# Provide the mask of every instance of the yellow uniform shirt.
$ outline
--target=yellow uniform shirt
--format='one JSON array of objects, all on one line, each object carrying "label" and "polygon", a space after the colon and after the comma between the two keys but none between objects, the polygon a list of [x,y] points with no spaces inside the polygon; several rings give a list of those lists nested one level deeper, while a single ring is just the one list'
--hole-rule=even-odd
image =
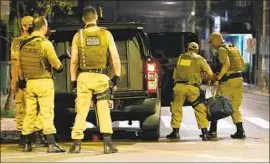
[{"label": "yellow uniform shirt", "polygon": [[32,33],[30,37],[37,36],[39,36],[45,39],[44,40],[42,43],[42,46],[41,53],[44,54],[45,58],[48,59],[48,60],[52,67],[56,67],[56,66],[61,64],[60,60],[59,60],[55,51],[52,43],[47,39],[46,38],[43,33],[40,32],[36,32],[36,31]]}]

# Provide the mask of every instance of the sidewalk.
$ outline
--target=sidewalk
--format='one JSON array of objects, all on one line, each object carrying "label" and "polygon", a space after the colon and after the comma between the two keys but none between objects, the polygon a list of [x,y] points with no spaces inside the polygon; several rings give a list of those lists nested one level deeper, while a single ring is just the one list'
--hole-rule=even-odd
[{"label": "sidewalk", "polygon": [[261,95],[265,96],[269,96],[269,91],[268,93],[266,92],[261,91],[259,87],[260,86],[253,85],[255,84],[250,84],[244,83],[244,88],[243,89],[244,93],[249,93]]}]

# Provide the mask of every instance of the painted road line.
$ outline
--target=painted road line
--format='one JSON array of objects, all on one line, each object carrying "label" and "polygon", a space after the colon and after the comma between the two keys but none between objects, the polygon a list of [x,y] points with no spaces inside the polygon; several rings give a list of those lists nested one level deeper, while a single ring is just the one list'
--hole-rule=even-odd
[{"label": "painted road line", "polygon": [[[171,116],[161,116],[161,120],[165,126],[165,128],[171,128]],[[186,129],[187,128],[187,124],[186,126],[182,121],[181,126],[180,130],[182,128]]]},{"label": "painted road line", "polygon": [[260,127],[264,129],[269,129],[269,122],[259,117],[243,117],[244,119]]},{"label": "painted road line", "polygon": [[[140,128],[140,124],[139,121],[132,121],[132,125],[128,125],[128,121],[114,121],[112,124],[113,127],[116,128],[114,127],[125,128]],[[95,128],[97,127],[92,124],[93,123],[87,122],[87,127],[88,129]]]},{"label": "painted road line", "polygon": [[166,110],[170,111],[170,107],[169,106],[160,107],[163,109],[161,110]]},{"label": "painted road line", "polygon": [[86,127],[89,128],[95,128],[97,126],[95,126],[91,123],[90,122],[86,122]]},{"label": "painted road line", "polygon": [[124,128],[139,128],[140,126],[140,125],[139,121],[132,121],[132,125],[128,125],[128,121],[119,121],[119,127]]},{"label": "painted road line", "polygon": [[222,119],[221,118],[218,122],[218,128],[225,129],[231,129],[235,127],[233,126],[229,123],[226,121]]},{"label": "painted road line", "polygon": [[161,116],[161,120],[165,126],[167,128],[171,128],[170,121],[171,123],[171,116]]}]

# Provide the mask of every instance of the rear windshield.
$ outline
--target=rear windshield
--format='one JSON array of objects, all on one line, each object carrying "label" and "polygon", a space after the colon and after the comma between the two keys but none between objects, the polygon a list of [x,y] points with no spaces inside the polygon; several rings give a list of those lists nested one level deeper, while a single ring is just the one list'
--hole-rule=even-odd
[{"label": "rear windshield", "polygon": [[133,29],[129,30],[121,30],[123,29],[119,30],[115,30],[116,29],[112,30],[109,30],[112,34],[114,38],[115,41],[123,41],[132,40],[132,38],[134,38],[138,32],[136,32],[138,31]]},{"label": "rear windshield", "polygon": [[[113,36],[115,41],[123,41],[132,40],[132,38],[134,38],[138,32],[136,29],[125,29],[127,30],[121,29],[109,29]],[[58,30],[50,36],[50,40],[54,40],[56,42],[66,42],[64,41],[72,42],[73,37],[77,31],[62,31]]]},{"label": "rear windshield", "polygon": [[[150,42],[151,47],[153,51],[158,53],[164,55],[164,58],[175,58],[179,56],[180,54],[185,52],[187,47],[188,43],[193,42],[198,42],[198,39],[196,35],[195,34],[187,33],[180,33],[174,32],[176,33],[150,33],[148,34]],[[155,55],[155,53],[152,54]]]}]

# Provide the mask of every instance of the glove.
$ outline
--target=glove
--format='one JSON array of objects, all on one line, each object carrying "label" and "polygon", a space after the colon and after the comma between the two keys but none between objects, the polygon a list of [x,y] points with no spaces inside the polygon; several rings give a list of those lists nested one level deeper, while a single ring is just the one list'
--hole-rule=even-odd
[{"label": "glove", "polygon": [[111,80],[112,84],[112,87],[117,86],[117,84],[120,80],[120,77],[115,75]]},{"label": "glove", "polygon": [[24,80],[19,80],[19,85],[18,85],[20,89],[25,89],[26,87],[26,81]]},{"label": "glove", "polygon": [[77,87],[77,81],[71,81],[70,88],[70,90],[75,91],[75,90]]},{"label": "glove", "polygon": [[54,72],[59,73],[61,73],[63,70],[63,66],[62,63],[60,69],[57,70],[53,68]]},{"label": "glove", "polygon": [[66,56],[65,54],[60,56],[57,58],[61,61],[65,59],[67,55]]}]

